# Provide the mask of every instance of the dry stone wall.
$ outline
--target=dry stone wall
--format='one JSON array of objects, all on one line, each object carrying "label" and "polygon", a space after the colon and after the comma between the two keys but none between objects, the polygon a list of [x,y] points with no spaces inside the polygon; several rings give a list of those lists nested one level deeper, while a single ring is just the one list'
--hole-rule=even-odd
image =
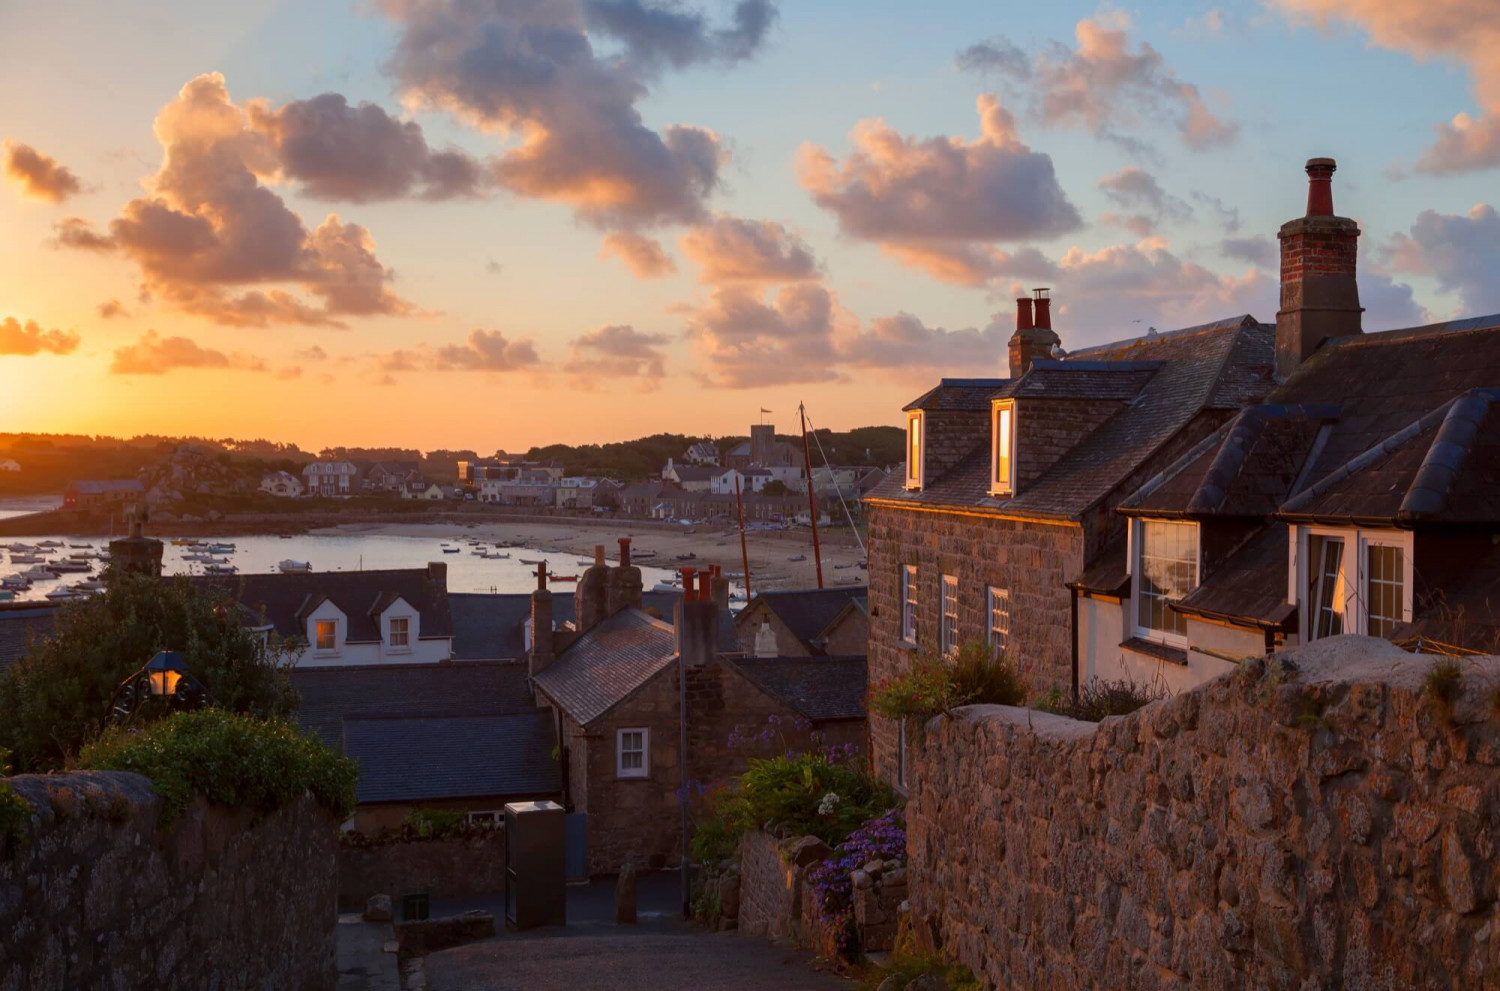
[{"label": "dry stone wall", "polygon": [[1229,676],[1098,726],[1024,710],[979,705],[930,721],[913,748],[913,796],[907,810],[912,918],[919,937],[940,943],[994,987],[1224,989],[1234,988],[1361,989],[1500,987],[1500,857],[1500,720],[1491,708],[1500,658],[1465,659],[1460,694],[1450,710],[1421,687],[1435,659],[1403,652],[1384,641],[1341,636],[1246,664]]},{"label": "dry stone wall", "polygon": [[503,825],[490,828],[475,828],[459,835],[439,839],[425,838],[399,838],[366,840],[347,837],[340,845],[338,855],[339,886],[338,899],[340,911],[362,910],[368,898],[377,894],[389,894],[398,907],[403,894],[424,892],[434,899],[505,893],[505,839]]},{"label": "dry stone wall", "polygon": [[318,991],[335,986],[336,867],[337,821],[309,798],[264,817],[199,801],[167,828],[157,826],[161,802],[144,776],[126,773],[84,772],[10,778],[15,790],[36,809],[23,837],[0,856],[0,991],[107,988],[117,991],[292,988]]}]

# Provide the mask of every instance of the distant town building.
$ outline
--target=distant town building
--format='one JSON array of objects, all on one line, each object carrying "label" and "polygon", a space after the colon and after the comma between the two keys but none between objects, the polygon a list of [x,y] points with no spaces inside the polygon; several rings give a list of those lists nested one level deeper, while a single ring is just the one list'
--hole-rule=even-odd
[{"label": "distant town building", "polygon": [[802,464],[803,458],[801,450],[791,443],[776,439],[774,424],[755,424],[750,427],[750,439],[737,445],[728,452],[724,462],[728,466],[742,469],[754,466],[768,468],[785,467]]},{"label": "distant town building", "polygon": [[713,479],[718,472],[714,466],[677,464],[670,457],[660,473],[662,480],[675,483],[685,490],[693,492],[711,492]]},{"label": "distant town building", "polygon": [[11,472],[21,472],[21,466],[16,460],[8,458],[0,459],[0,471]]},{"label": "distant town building", "polygon": [[358,492],[357,484],[358,468],[356,464],[350,461],[313,461],[304,466],[303,472],[305,494],[309,496],[334,497],[350,497]]},{"label": "distant town building", "polygon": [[118,480],[83,480],[70,482],[63,492],[63,509],[76,509],[118,502],[133,502],[142,499],[146,491],[140,479]]},{"label": "distant town building", "polygon": [[701,465],[719,465],[720,455],[717,445],[706,440],[692,444],[682,457],[682,461],[688,464]]},{"label": "distant town building", "polygon": [[503,456],[499,458],[481,461],[460,460],[457,464],[459,482],[475,484],[488,480],[501,481],[518,481],[522,480],[549,481],[560,479],[564,472],[561,462],[555,460],[541,461],[528,461],[518,457]]},{"label": "distant town building", "polygon": [[304,488],[302,481],[296,477],[285,471],[278,471],[263,474],[259,487],[261,491],[275,496],[292,498],[299,497],[303,494]]},{"label": "distant town building", "polygon": [[374,491],[401,492],[405,482],[421,478],[421,464],[416,461],[382,461],[371,464],[361,475],[361,488],[365,491]]},{"label": "distant town building", "polygon": [[752,657],[845,656],[866,656],[868,634],[867,589],[861,585],[820,589],[786,590],[759,593],[735,618],[736,634],[742,650]]}]

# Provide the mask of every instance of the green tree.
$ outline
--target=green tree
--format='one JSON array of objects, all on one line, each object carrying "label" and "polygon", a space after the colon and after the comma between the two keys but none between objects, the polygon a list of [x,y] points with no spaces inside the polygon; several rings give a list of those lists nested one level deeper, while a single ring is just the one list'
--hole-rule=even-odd
[{"label": "green tree", "polygon": [[17,772],[36,772],[58,768],[101,731],[114,690],[159,650],[179,651],[193,675],[205,685],[219,708],[265,718],[290,716],[298,701],[287,676],[290,654],[278,643],[265,644],[243,625],[243,610],[200,588],[184,577],[157,579],[111,571],[104,594],[63,607],[54,635],[31,645],[26,657],[0,675],[0,748],[10,748]]}]

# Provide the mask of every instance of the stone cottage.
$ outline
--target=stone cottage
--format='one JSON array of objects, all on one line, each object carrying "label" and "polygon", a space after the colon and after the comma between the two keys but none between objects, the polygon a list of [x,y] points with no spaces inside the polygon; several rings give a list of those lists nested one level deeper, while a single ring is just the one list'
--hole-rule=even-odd
[{"label": "stone cottage", "polygon": [[844,656],[866,656],[868,636],[867,588],[850,586],[821,589],[782,590],[759,592],[735,618],[736,636],[743,652],[753,657]]},{"label": "stone cottage", "polygon": [[[649,869],[680,864],[682,848],[679,795],[743,772],[751,758],[814,744],[865,746],[865,665],[861,662],[836,662],[828,658],[778,659],[778,663],[743,660],[728,611],[728,582],[716,574],[704,573],[704,588],[695,590],[695,569],[684,569],[684,592],[670,624],[641,610],[641,571],[630,563],[628,538],[622,540],[619,566],[605,566],[602,547],[596,549],[596,563],[581,576],[574,594],[574,629],[553,627],[553,594],[541,580],[532,598],[530,671],[537,698],[554,711],[560,744],[564,800],[570,812],[585,817],[587,870],[592,874],[615,872],[628,861]],[[774,724],[781,729],[772,740],[742,739]]]}]

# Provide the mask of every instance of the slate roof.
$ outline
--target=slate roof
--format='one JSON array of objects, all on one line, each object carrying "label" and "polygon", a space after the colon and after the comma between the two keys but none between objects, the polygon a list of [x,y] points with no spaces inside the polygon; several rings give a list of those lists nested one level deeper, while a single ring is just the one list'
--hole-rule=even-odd
[{"label": "slate roof", "polygon": [[903,411],[920,410],[929,411],[989,411],[990,400],[998,391],[1009,383],[1010,379],[995,379],[973,378],[969,379],[943,378],[938,385],[904,407]]},{"label": "slate roof", "polygon": [[379,610],[397,594],[419,612],[419,639],[435,639],[454,635],[444,572],[436,574],[430,569],[391,569],[348,572],[326,572],[306,574],[249,574],[237,576],[194,576],[188,579],[201,588],[214,590],[241,605],[258,622],[262,616],[281,637],[306,636],[305,618],[322,598],[333,601],[348,618],[348,642],[372,642],[380,640]]},{"label": "slate roof", "polygon": [[546,709],[523,713],[417,718],[353,718],[344,722],[343,751],[360,764],[356,796],[357,803],[416,801],[457,798],[515,798],[561,792],[561,767],[551,754],[556,741],[552,715]]},{"label": "slate roof", "polygon": [[802,658],[747,658],[735,662],[735,666],[755,685],[814,722],[866,718],[865,700],[868,682],[868,670],[865,658],[806,657]]},{"label": "slate roof", "polygon": [[46,638],[54,632],[56,620],[60,608],[52,603],[28,603],[0,604],[0,672],[4,671],[22,658],[33,641]]},{"label": "slate roof", "polygon": [[293,668],[289,678],[300,699],[297,718],[302,727],[314,731],[331,746],[338,747],[343,720],[351,718],[473,715],[532,711],[536,706],[527,680],[528,672],[525,664],[485,662],[456,662],[435,664],[394,664],[377,666]]},{"label": "slate roof", "polygon": [[[530,593],[448,593],[454,631],[453,656],[456,660],[515,660],[526,657],[525,627],[530,617]],[[642,596],[642,609],[656,611],[669,624],[673,622],[675,604],[681,597],[681,591],[665,592],[645,591]],[[575,619],[575,599],[571,593],[555,591],[553,598],[553,618],[555,627]]]},{"label": "slate roof", "polygon": [[672,626],[639,610],[627,608],[605,619],[580,636],[533,679],[537,687],[581,725],[587,725],[621,702],[676,659],[676,640]]},{"label": "slate roof", "polygon": [[[928,479],[922,491],[905,491],[902,479],[892,478],[877,486],[866,499],[879,503],[975,508],[1045,519],[1076,520],[1106,497],[1204,410],[1234,410],[1271,388],[1274,329],[1246,315],[1189,328],[1082,350],[1060,361],[1040,361],[1017,381],[1002,380],[979,406],[977,385],[963,388],[963,400],[985,409],[993,396],[1012,395],[1035,402],[1047,398],[1119,401],[1121,409],[1059,458],[1039,478],[1013,497],[989,496],[989,439],[987,426],[974,439],[974,449],[938,479]],[[940,386],[912,405],[922,404],[948,386]]]},{"label": "slate roof", "polygon": [[815,642],[833,620],[841,614],[851,601],[867,603],[868,588],[861,586],[837,586],[832,588],[773,591],[758,592],[754,601],[763,602],[812,653],[817,653],[818,646]]},{"label": "slate roof", "polygon": [[712,465],[674,464],[672,471],[681,483],[696,482],[706,482],[723,473],[725,469]]},{"label": "slate roof", "polygon": [[1195,589],[1171,607],[1179,612],[1264,628],[1294,628],[1296,608],[1286,602],[1288,563],[1288,532],[1285,524],[1273,523],[1254,532],[1217,568]]},{"label": "slate roof", "polygon": [[1107,595],[1118,595],[1128,587],[1129,579],[1126,566],[1126,542],[1122,539],[1110,544],[1099,556],[1078,578],[1067,584],[1070,588]]}]

